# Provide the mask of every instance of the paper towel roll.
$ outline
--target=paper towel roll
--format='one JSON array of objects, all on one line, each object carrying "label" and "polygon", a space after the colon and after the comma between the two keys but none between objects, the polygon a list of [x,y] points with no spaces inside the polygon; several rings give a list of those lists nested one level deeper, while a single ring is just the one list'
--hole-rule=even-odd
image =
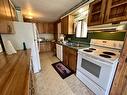
[{"label": "paper towel roll", "polygon": [[8,55],[13,54],[18,52],[14,49],[14,48],[11,42],[8,40],[7,42],[6,40],[5,47],[6,52]]}]

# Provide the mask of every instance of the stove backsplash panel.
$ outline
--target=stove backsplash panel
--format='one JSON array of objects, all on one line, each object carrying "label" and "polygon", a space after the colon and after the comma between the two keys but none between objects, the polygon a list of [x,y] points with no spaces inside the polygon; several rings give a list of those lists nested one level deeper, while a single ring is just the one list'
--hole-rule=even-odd
[{"label": "stove backsplash panel", "polygon": [[69,40],[75,42],[89,43],[90,43],[91,39],[101,39],[99,40],[103,39],[101,40],[107,40],[120,41],[124,41],[125,33],[127,32],[92,32],[88,33],[88,34],[87,38],[76,38],[75,35],[66,35],[65,40]]}]

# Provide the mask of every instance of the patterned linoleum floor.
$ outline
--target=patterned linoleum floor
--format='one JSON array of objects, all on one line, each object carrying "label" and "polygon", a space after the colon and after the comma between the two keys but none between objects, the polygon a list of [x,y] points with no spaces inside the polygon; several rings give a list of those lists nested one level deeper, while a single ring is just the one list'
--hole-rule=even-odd
[{"label": "patterned linoleum floor", "polygon": [[51,54],[53,53],[42,53],[44,54],[40,54],[41,63],[42,67],[42,71],[40,73],[36,74],[36,95],[95,95],[86,87],[85,86],[81,81],[78,80],[78,79],[74,74],[70,76],[63,80],[55,70],[52,66],[51,64],[59,61],[56,57]]}]

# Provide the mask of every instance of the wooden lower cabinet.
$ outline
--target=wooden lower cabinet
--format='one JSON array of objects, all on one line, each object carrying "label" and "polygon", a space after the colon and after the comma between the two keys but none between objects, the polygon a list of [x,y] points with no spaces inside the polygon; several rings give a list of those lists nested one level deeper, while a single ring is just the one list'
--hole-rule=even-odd
[{"label": "wooden lower cabinet", "polygon": [[48,52],[52,51],[52,46],[51,42],[44,42],[40,44],[40,53]]},{"label": "wooden lower cabinet", "polygon": [[127,32],[126,34],[124,44],[120,57],[119,62],[116,73],[113,83],[110,93],[110,95],[127,95]]},{"label": "wooden lower cabinet", "polygon": [[63,64],[68,67],[75,72],[76,72],[77,62],[77,51],[74,49],[69,48],[65,46],[63,46]]}]

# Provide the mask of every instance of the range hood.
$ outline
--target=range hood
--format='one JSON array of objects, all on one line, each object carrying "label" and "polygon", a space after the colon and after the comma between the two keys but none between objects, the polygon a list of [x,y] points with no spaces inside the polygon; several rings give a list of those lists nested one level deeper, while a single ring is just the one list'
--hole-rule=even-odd
[{"label": "range hood", "polygon": [[117,31],[127,31],[127,23],[121,23],[119,24],[105,24],[101,25],[93,26],[88,27],[88,31],[110,31],[108,32]]}]

